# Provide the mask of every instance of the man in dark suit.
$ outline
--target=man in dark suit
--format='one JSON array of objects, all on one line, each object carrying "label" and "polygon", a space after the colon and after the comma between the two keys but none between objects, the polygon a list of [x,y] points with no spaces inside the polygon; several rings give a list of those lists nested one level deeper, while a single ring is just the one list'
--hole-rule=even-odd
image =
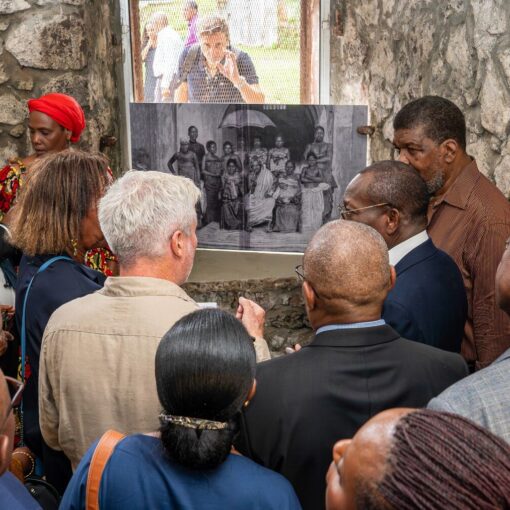
[{"label": "man in dark suit", "polygon": [[459,355],[404,339],[381,319],[382,304],[394,280],[394,271],[389,264],[387,248],[383,239],[374,229],[360,223],[341,221],[334,221],[325,225],[316,233],[305,251],[302,270],[303,292],[307,314],[315,334],[311,344],[292,354],[259,364],[257,368],[257,393],[249,406],[244,409],[238,446],[241,452],[267,467],[278,471],[291,481],[305,510],[319,510],[324,507],[325,475],[330,462],[330,450],[338,438],[348,438],[371,417],[383,410],[394,407],[422,407],[432,397],[467,374],[466,364]]},{"label": "man in dark suit", "polygon": [[460,271],[451,257],[435,247],[426,230],[429,195],[426,184],[417,171],[408,165],[395,161],[382,161],[366,168],[350,182],[344,196],[344,206],[341,212],[343,218],[360,222],[373,227],[382,235],[388,247],[390,263],[395,267],[397,277],[395,285],[386,298],[381,317],[403,337],[454,352],[460,352],[467,314],[467,301],[465,289]]}]

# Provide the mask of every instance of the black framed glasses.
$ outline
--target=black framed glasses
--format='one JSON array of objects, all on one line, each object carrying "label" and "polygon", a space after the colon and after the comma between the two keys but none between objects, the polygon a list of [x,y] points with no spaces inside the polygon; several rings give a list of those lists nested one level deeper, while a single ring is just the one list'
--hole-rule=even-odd
[{"label": "black framed glasses", "polygon": [[0,433],[4,428],[11,411],[15,408],[20,406],[22,398],[24,387],[24,383],[18,380],[11,377],[5,376],[5,379],[9,390],[10,396],[10,403],[2,420],[0,427]]},{"label": "black framed glasses", "polygon": [[[304,273],[304,269],[302,264],[295,266],[295,272],[298,278],[303,283],[306,279]],[[313,291],[315,295],[318,299],[325,299],[326,297],[327,296],[322,296],[317,292],[315,288],[311,283],[311,282],[307,280],[308,283]]]},{"label": "black framed glasses", "polygon": [[339,207],[340,216],[345,220],[349,220],[352,214],[378,207],[387,206],[391,205],[388,203],[378,203],[380,204],[375,204],[373,205],[355,209],[348,209],[343,206]]},{"label": "black framed glasses", "polygon": [[303,265],[302,264],[295,266],[295,272],[297,276],[300,281],[304,281],[305,280],[304,273]]}]

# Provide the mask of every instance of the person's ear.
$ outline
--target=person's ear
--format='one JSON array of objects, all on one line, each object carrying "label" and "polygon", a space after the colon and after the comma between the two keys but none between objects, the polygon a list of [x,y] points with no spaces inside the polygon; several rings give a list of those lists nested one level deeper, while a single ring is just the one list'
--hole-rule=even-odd
[{"label": "person's ear", "polygon": [[350,439],[342,439],[344,440],[337,441],[333,447],[333,460],[335,464],[339,464],[338,463],[345,453],[346,450],[351,443],[353,441]]},{"label": "person's ear", "polygon": [[394,266],[390,265],[390,276],[389,287],[388,291],[392,290],[394,288],[396,281],[397,276],[396,275],[396,271]]},{"label": "person's ear", "polygon": [[387,218],[385,226],[388,236],[391,236],[397,232],[400,225],[401,219],[400,211],[396,208],[390,207],[386,214],[386,218]]},{"label": "person's ear", "polygon": [[184,235],[182,231],[178,230],[171,235],[170,241],[170,249],[173,255],[177,258],[183,258],[185,249],[184,251],[185,246],[184,239]]},{"label": "person's ear", "polygon": [[65,129],[66,140],[69,142],[70,142],[72,136],[72,132],[69,130]]},{"label": "person's ear", "polygon": [[444,157],[445,162],[449,164],[453,163],[459,151],[459,146],[457,141],[453,139],[446,139],[441,145],[443,149]]},{"label": "person's ear", "polygon": [[10,464],[10,443],[8,435],[0,435],[0,476],[4,474],[7,470]]},{"label": "person's ear", "polygon": [[316,298],[315,293],[312,287],[308,281],[304,281],[302,285],[302,291],[303,297],[305,301],[306,307],[309,311],[313,311],[316,307]]}]

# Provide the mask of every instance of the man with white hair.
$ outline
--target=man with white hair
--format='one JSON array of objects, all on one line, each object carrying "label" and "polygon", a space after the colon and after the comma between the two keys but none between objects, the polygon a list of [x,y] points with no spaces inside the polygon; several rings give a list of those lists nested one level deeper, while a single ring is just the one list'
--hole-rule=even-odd
[{"label": "man with white hair", "polygon": [[[201,193],[190,179],[152,171],[142,172],[129,172],[113,184],[99,204],[99,219],[105,238],[119,260],[120,276],[108,278],[103,289],[86,297],[72,301],[59,308],[51,317],[44,334],[41,351],[39,387],[40,426],[44,439],[51,448],[63,451],[70,460],[74,469],[92,442],[110,428],[126,433],[157,431],[160,406],[157,395],[154,373],[155,352],[161,338],[178,319],[197,309],[198,305],[180,287],[187,279],[191,271],[197,244],[195,206]],[[239,317],[254,337],[263,337],[263,310],[250,301],[240,298]],[[261,338],[255,341],[255,347],[265,347],[268,355],[267,346]]]}]

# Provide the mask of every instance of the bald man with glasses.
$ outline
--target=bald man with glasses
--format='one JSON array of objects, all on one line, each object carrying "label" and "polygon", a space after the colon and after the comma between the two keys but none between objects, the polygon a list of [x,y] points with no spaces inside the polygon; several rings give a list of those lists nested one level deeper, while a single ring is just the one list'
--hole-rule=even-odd
[{"label": "bald man with glasses", "polygon": [[381,161],[366,168],[355,177],[347,187],[340,213],[343,219],[360,222],[372,227],[380,233],[388,246],[390,263],[396,270],[396,282],[385,300],[382,318],[405,338],[450,351],[460,353],[468,309],[466,293],[461,273],[454,261],[447,253],[438,249],[429,237],[426,230],[429,193],[425,182],[416,170],[406,164],[396,161]]},{"label": "bald man with glasses", "polygon": [[262,363],[256,368],[257,392],[249,406],[243,409],[241,436],[237,445],[241,452],[263,465],[281,473],[293,484],[304,510],[320,510],[324,508],[325,474],[329,465],[331,448],[338,438],[349,438],[365,422],[380,411],[394,407],[423,407],[428,401],[428,396],[437,394],[467,374],[467,367],[461,356],[404,339],[381,319],[383,302],[394,281],[394,272],[389,263],[387,247],[382,237],[372,228],[359,223],[336,220],[328,223],[318,230],[305,251],[302,268],[298,268],[307,315],[315,334],[310,344],[291,354]]}]

